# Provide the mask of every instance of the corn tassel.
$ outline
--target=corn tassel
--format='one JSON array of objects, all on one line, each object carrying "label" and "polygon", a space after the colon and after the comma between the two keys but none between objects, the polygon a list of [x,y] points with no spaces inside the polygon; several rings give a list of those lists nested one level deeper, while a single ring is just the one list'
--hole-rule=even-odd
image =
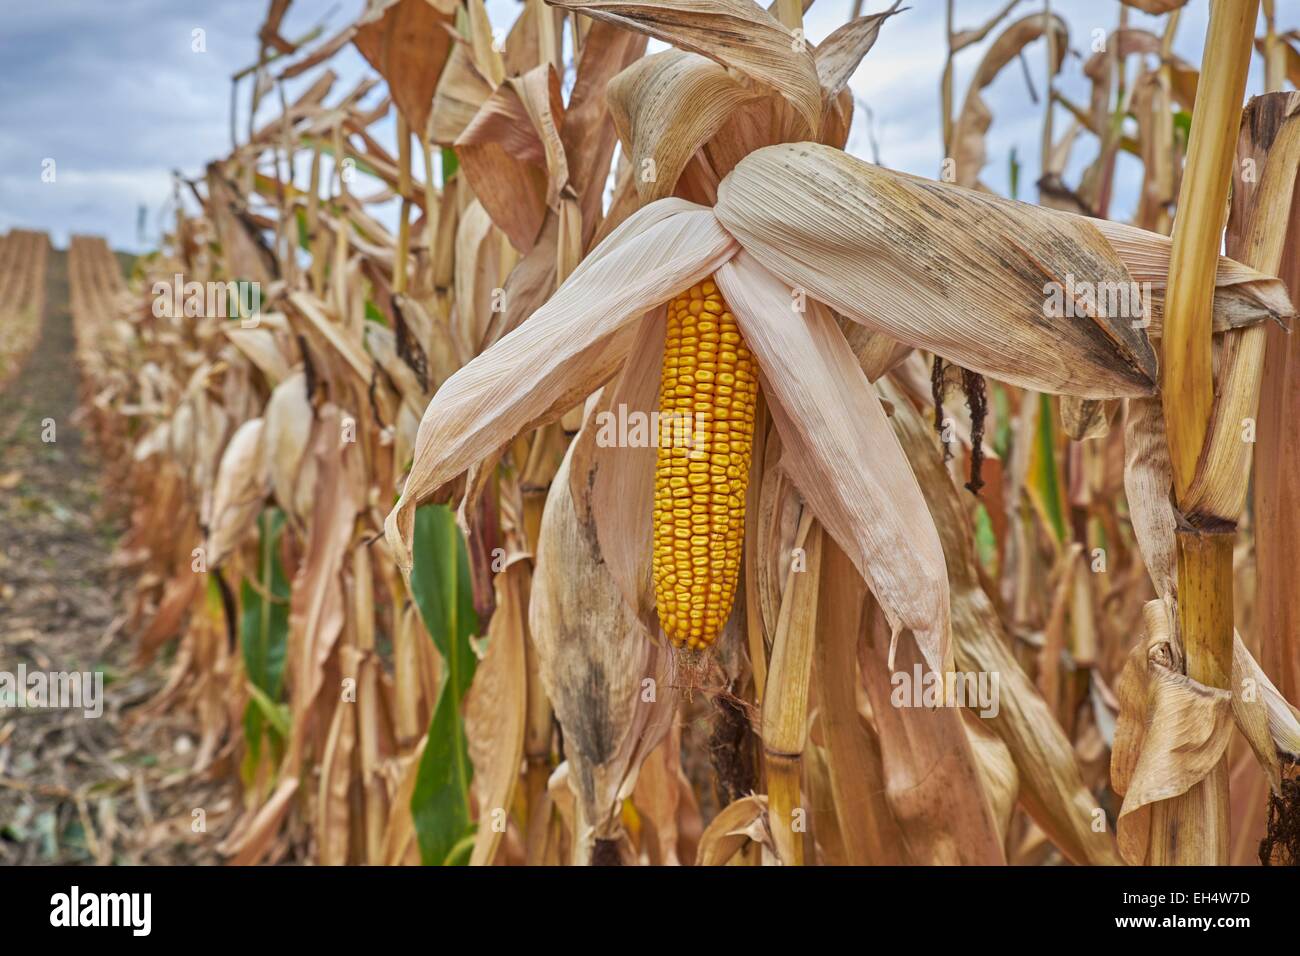
[{"label": "corn tassel", "polygon": [[669,302],[660,397],[660,411],[655,493],[653,573],[660,624],[674,645],[698,649],[711,645],[729,616],[739,576],[744,528],[744,505],[750,465],[758,384],[756,366],[723,297],[713,281],[705,281]]}]

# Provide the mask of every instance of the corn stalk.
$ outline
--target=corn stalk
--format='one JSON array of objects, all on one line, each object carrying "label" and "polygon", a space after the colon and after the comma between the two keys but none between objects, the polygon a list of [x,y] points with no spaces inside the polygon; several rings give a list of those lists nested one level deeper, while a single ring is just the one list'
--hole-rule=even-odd
[{"label": "corn stalk", "polygon": [[[1215,396],[1212,363],[1212,303],[1215,262],[1220,245],[1235,144],[1259,0],[1216,0],[1212,9],[1188,155],[1173,234],[1162,346],[1162,399],[1174,477],[1175,499],[1184,519],[1178,529],[1179,634],[1185,653],[1187,677],[1210,687],[1228,688],[1232,657],[1232,551],[1236,517],[1189,506],[1192,486],[1200,477],[1216,491],[1245,482],[1246,474],[1225,469],[1204,475],[1199,469],[1203,447],[1215,437],[1210,431]],[[1152,817],[1152,863],[1226,863],[1229,846],[1227,761],[1223,760],[1187,793],[1160,806]],[[1220,428],[1237,427],[1220,421]]]}]

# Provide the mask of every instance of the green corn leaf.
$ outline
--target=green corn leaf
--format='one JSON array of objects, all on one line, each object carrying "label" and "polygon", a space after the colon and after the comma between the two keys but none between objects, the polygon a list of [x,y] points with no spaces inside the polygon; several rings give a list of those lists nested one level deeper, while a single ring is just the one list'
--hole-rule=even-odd
[{"label": "green corn leaf", "polygon": [[240,644],[251,697],[243,722],[248,749],[247,770],[255,769],[260,756],[264,731],[269,729],[282,741],[287,735],[287,729],[277,718],[288,642],[290,589],[279,556],[279,545],[284,526],[284,514],[278,509],[268,509],[259,516],[259,557],[255,582],[245,578],[241,583]]},{"label": "green corn leaf", "polygon": [[1040,404],[1030,471],[1027,483],[1027,489],[1036,508],[1053,533],[1058,544],[1066,542],[1068,536],[1062,480],[1056,454],[1056,434],[1055,421],[1056,411],[1052,396],[1041,393],[1038,398]]},{"label": "green corn leaf", "polygon": [[429,504],[416,511],[411,589],[422,619],[446,665],[445,678],[436,703],[411,800],[411,809],[423,863],[434,866],[459,859],[454,849],[472,832],[468,789],[472,775],[461,712],[462,700],[472,681],[477,662],[470,640],[480,625],[474,608],[467,549],[450,507]]},{"label": "green corn leaf", "polygon": [[458,156],[453,148],[443,147],[441,152],[442,156],[442,184],[444,185],[457,173],[459,166]]}]

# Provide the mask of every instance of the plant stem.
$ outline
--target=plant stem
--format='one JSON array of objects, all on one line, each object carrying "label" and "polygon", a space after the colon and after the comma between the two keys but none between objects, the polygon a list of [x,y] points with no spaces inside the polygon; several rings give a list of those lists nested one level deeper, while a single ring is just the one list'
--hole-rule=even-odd
[{"label": "plant stem", "polygon": [[[1195,477],[1214,408],[1212,313],[1215,276],[1259,0],[1214,0],[1207,32],[1201,79],[1193,116],[1188,155],[1174,224],[1162,349],[1162,396],[1177,502],[1182,510]],[[1187,525],[1178,534],[1179,627],[1188,677],[1212,687],[1229,687],[1233,636],[1231,555],[1235,524],[1187,513]],[[1228,860],[1228,787],[1226,758],[1184,794],[1158,804],[1152,815],[1151,862],[1163,864],[1226,864]]]},{"label": "plant stem", "polygon": [[1215,0],[1206,36],[1204,61],[1192,123],[1187,161],[1180,192],[1171,253],[1162,350],[1162,394],[1177,496],[1182,499],[1191,483],[1209,423],[1214,393],[1212,366],[1212,309],[1214,284],[1227,198],[1259,0]]},{"label": "plant stem", "polygon": [[803,837],[809,815],[801,800],[802,755],[807,737],[807,715],[814,641],[817,628],[817,604],[820,580],[822,531],[809,512],[805,512],[796,541],[804,550],[805,563],[801,570],[792,564],[781,605],[762,713],[762,732],[769,806],[769,821],[778,856],[785,865],[803,865]]}]

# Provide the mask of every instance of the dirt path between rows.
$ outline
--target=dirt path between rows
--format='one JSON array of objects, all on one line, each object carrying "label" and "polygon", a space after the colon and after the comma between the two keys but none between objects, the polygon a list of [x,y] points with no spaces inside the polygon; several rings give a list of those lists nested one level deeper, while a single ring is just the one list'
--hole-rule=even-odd
[{"label": "dirt path between rows", "polygon": [[[65,251],[50,250],[45,315],[40,340],[20,374],[0,394],[0,864],[63,863],[217,863],[214,841],[191,824],[195,809],[225,802],[219,784],[194,778],[187,770],[196,739],[184,718],[133,720],[131,710],[149,699],[164,682],[165,661],[142,669],[133,665],[134,639],[123,631],[122,596],[128,582],[112,565],[113,546],[124,526],[123,515],[102,497],[98,458],[76,429],[77,381]],[[88,689],[103,675],[102,705],[71,707],[15,707],[12,692],[24,668],[31,689],[33,673],[90,673]]]}]

